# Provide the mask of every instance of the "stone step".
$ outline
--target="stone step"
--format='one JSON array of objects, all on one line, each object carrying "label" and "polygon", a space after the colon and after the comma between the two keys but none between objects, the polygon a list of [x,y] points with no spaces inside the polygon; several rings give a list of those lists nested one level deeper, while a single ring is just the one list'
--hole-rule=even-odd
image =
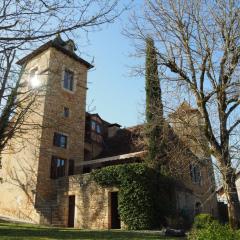
[{"label": "stone step", "polygon": [[62,224],[62,221],[56,220],[51,222],[53,223],[51,224]]},{"label": "stone step", "polygon": [[57,227],[62,228],[66,226],[63,224],[50,224],[54,227]]}]

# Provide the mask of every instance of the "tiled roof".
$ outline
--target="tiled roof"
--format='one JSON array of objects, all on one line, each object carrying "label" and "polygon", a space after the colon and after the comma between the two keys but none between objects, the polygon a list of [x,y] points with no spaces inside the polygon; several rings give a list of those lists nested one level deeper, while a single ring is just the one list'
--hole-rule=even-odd
[{"label": "tiled roof", "polygon": [[66,55],[81,63],[87,67],[88,69],[93,68],[93,65],[81,58],[73,51],[71,51],[65,48],[65,47],[69,41],[65,42],[59,37],[56,37],[56,38],[50,41],[49,41],[38,48],[23,58],[18,61],[17,64],[22,65],[27,62],[29,61],[36,56],[51,47],[52,47],[56,49]]}]

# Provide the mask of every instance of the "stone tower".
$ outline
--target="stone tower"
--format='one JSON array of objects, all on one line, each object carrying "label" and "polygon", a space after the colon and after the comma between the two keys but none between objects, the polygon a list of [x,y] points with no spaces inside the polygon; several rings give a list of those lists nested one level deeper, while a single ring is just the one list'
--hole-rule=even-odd
[{"label": "stone tower", "polygon": [[25,122],[28,130],[17,136],[12,140],[6,153],[3,157],[3,183],[0,188],[0,193],[3,197],[0,201],[0,214],[12,216],[38,222],[43,222],[48,219],[49,209],[52,211],[52,205],[57,201],[56,196],[56,182],[58,178],[73,174],[77,172],[80,164],[83,161],[84,155],[85,116],[87,75],[88,70],[93,66],[75,54],[76,49],[73,40],[63,41],[59,35],[53,40],[48,42],[38,48],[17,63],[23,67],[23,73],[21,81],[22,85],[22,90],[32,92],[37,92],[31,112],[26,118]]}]

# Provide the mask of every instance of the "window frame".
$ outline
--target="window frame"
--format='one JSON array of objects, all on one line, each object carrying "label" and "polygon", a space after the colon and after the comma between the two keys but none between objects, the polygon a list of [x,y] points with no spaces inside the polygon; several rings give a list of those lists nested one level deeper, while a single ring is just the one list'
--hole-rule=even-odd
[{"label": "window frame", "polygon": [[201,185],[202,183],[202,178],[201,169],[199,165],[199,164],[190,163],[190,177],[193,184],[197,184]]},{"label": "window frame", "polygon": [[[64,66],[62,70],[62,89],[67,92],[72,94],[74,93],[76,88],[76,84],[75,71],[72,69],[68,67]],[[65,72],[68,72],[66,71],[73,73],[73,77],[72,82],[73,80],[72,86],[72,90],[71,90],[67,88],[65,88]]]},{"label": "window frame", "polygon": [[[67,160],[63,158],[53,155],[51,159],[50,177],[52,179],[57,179],[63,177],[67,176],[66,175],[66,164]],[[60,166],[58,166],[59,164],[60,163]],[[60,162],[58,162],[59,159]],[[63,166],[62,164],[63,162]]]},{"label": "window frame", "polygon": [[[64,105],[63,110],[63,117],[65,118],[69,118],[70,116],[70,111],[69,107],[65,107]],[[65,113],[67,112],[67,116]],[[66,109],[67,111],[65,111]]]},{"label": "window frame", "polygon": [[34,66],[29,69],[29,73],[27,82],[27,86],[28,90],[33,90],[34,88],[31,84],[31,75],[32,77],[31,72],[36,69],[35,73],[34,71],[35,74],[33,74],[38,76],[39,74],[38,75],[39,69],[37,65],[36,65]]},{"label": "window frame", "polygon": [[95,129],[98,134],[101,134],[102,133],[101,126],[101,125],[97,123],[96,125],[96,129]]},{"label": "window frame", "polygon": [[95,131],[96,127],[96,121],[92,120],[91,121],[91,130],[94,131]]},{"label": "window frame", "polygon": [[[68,147],[68,135],[64,133],[58,132],[54,132],[53,137],[53,146],[65,149],[69,148]],[[65,142],[64,146],[62,146],[61,139],[61,137],[65,137]],[[59,141],[60,141],[58,145],[58,139],[57,135],[60,135]]]},{"label": "window frame", "polygon": [[75,173],[75,163],[74,159],[69,159],[68,162],[68,176],[74,175]]},{"label": "window frame", "polygon": [[[94,120],[91,120],[91,131],[93,131],[100,135],[102,134],[102,125],[100,124],[98,124],[100,123]],[[94,128],[93,126],[94,124]]]}]

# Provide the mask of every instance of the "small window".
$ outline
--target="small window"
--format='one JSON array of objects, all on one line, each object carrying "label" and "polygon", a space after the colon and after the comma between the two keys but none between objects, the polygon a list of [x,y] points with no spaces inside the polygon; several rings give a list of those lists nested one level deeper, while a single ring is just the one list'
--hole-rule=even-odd
[{"label": "small window", "polygon": [[58,133],[55,132],[54,134],[53,145],[59,147],[63,148],[67,148],[67,136],[62,134]]},{"label": "small window", "polygon": [[68,90],[73,91],[74,78],[74,74],[73,72],[69,70],[65,70],[64,73],[64,80],[63,87]]},{"label": "small window", "polygon": [[41,86],[41,82],[38,75],[38,68],[36,67],[32,69],[31,70],[29,74],[29,89],[37,88]]},{"label": "small window", "polygon": [[198,165],[194,164],[190,164],[190,173],[191,179],[193,183],[201,184],[201,174],[200,167]]},{"label": "small window", "polygon": [[64,108],[64,112],[63,113],[64,117],[68,118],[69,116],[69,108],[65,107]]},{"label": "small window", "polygon": [[53,179],[54,179],[65,176],[65,170],[66,160],[55,156],[52,157],[51,168],[51,173],[50,177]]},{"label": "small window", "polygon": [[91,121],[91,129],[94,130],[95,130],[96,126],[96,122],[95,121]]},{"label": "small window", "polygon": [[68,172],[69,177],[70,175],[74,175],[74,160],[70,159],[69,161]]},{"label": "small window", "polygon": [[100,134],[101,132],[101,128],[99,124],[97,124],[96,127],[96,132]]},{"label": "small window", "polygon": [[99,135],[101,132],[101,125],[94,121],[91,121],[91,128],[92,130],[97,132]]}]

